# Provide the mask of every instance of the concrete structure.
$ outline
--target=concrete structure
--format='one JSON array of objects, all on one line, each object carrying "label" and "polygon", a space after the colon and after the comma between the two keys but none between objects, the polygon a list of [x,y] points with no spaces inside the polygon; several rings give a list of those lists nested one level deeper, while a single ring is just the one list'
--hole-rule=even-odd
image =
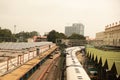
[{"label": "concrete structure", "polygon": [[70,36],[74,33],[82,35],[84,35],[84,25],[80,23],[75,23],[71,26],[66,26],[65,29],[65,34],[68,36]]},{"label": "concrete structure", "polygon": [[103,44],[101,45],[115,46],[120,46],[120,20],[118,24],[117,22],[106,26],[105,29],[105,31],[97,33],[96,34],[96,40],[95,38],[96,42],[95,43],[99,45],[98,43]]},{"label": "concrete structure", "polygon": [[56,42],[58,44],[64,44],[68,46],[79,46],[87,44],[86,40],[82,40],[74,39],[57,39]]}]

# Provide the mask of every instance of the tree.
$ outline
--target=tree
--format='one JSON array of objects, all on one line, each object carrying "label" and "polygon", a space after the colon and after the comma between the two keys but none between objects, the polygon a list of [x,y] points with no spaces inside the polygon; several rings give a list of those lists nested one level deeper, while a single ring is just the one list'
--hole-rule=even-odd
[{"label": "tree", "polygon": [[21,42],[27,42],[28,37],[29,38],[32,38],[34,36],[38,36],[39,35],[38,32],[34,31],[30,32],[25,32],[23,31],[18,33],[14,36]]},{"label": "tree", "polygon": [[82,35],[78,35],[80,34],[73,33],[72,35],[67,38],[70,39],[76,39],[85,40],[85,37]]},{"label": "tree", "polygon": [[29,33],[30,35],[30,37],[37,36],[39,35],[37,31],[33,31]]},{"label": "tree", "polygon": [[8,29],[0,29],[0,42],[6,41],[4,42],[10,42],[12,39],[12,32]]},{"label": "tree", "polygon": [[48,41],[52,41],[54,44],[57,38],[57,34],[58,35],[56,31],[54,30],[53,30],[50,32],[49,33],[47,36]]},{"label": "tree", "polygon": [[12,34],[11,30],[7,29],[1,29],[1,26],[0,28],[0,42],[16,42],[18,40],[21,42],[26,42],[28,38],[32,38],[34,36],[38,36],[39,35],[38,32],[34,31],[30,32],[25,32],[23,31],[16,34]]},{"label": "tree", "polygon": [[66,39],[67,37],[65,34],[61,33],[59,33],[59,39]]},{"label": "tree", "polygon": [[63,33],[55,32],[57,31],[53,30],[52,31],[51,30],[47,36],[48,41],[52,41],[54,44],[56,41],[56,39],[65,39],[66,37]]}]

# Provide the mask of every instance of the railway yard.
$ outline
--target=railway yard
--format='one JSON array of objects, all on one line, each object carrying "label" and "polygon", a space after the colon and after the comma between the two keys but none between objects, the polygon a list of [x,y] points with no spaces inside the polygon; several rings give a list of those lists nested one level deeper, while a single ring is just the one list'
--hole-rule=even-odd
[{"label": "railway yard", "polygon": [[120,8],[120,0],[0,0],[0,80],[120,80]]},{"label": "railway yard", "polygon": [[56,44],[49,42],[39,42],[35,43],[1,43],[0,46],[0,80],[98,80],[98,75],[93,76],[92,74],[91,76],[89,69],[88,71],[88,66],[86,66],[87,61],[88,63],[87,57],[84,52],[85,48],[84,46],[69,47],[65,49],[64,53],[61,53],[58,46]]},{"label": "railway yard", "polygon": [[[54,44],[55,43],[47,42],[39,42],[37,43],[1,43],[0,46],[0,54],[1,52],[0,58],[1,62],[0,63],[0,80],[73,80],[73,78],[76,80],[85,79],[90,80],[87,74],[80,63],[79,62],[76,56],[76,53],[82,49],[79,47],[75,47],[67,48],[66,51],[68,53],[63,53],[65,54],[61,57],[61,52],[59,51],[59,47]],[[76,73],[76,71],[79,72],[79,69],[81,73]],[[64,55],[66,54],[66,57]],[[75,69],[75,73],[74,71]],[[66,62],[65,60],[66,59]]]}]

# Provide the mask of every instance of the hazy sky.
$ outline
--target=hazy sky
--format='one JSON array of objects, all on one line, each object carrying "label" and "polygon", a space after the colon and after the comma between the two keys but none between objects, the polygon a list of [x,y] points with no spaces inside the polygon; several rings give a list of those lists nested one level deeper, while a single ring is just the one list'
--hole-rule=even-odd
[{"label": "hazy sky", "polygon": [[85,26],[85,35],[87,35],[93,37],[94,37],[96,32],[98,32],[103,31],[106,25],[114,22],[118,22],[120,19],[120,0],[0,0],[0,26],[3,28],[7,28],[13,31],[14,31],[14,25],[17,25],[16,29],[16,33],[22,31],[37,31],[41,34],[42,34],[43,36],[44,32],[48,32],[54,29],[54,30],[65,33],[64,32],[65,30],[65,26],[73,25],[71,24],[73,23],[83,23]]}]

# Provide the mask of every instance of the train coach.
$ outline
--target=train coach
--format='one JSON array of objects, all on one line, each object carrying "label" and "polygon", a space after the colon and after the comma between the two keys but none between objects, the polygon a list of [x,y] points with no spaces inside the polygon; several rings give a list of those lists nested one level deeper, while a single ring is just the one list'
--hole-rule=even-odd
[{"label": "train coach", "polygon": [[82,49],[79,45],[78,47],[73,47],[67,48],[65,52],[66,52],[66,72],[67,78],[66,76],[67,79],[65,80],[91,80],[82,66],[78,60],[76,56],[76,52],[81,50]]}]

